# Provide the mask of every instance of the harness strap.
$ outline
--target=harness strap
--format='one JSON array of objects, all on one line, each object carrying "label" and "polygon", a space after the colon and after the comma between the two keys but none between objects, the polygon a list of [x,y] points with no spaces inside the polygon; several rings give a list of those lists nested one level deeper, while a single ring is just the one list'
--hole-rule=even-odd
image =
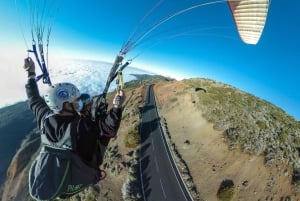
[{"label": "harness strap", "polygon": [[74,149],[72,142],[71,134],[72,130],[73,129],[71,124],[68,126],[66,131],[62,138],[57,142],[52,142],[47,138],[45,128],[45,123],[48,118],[54,115],[54,113],[52,112],[48,112],[42,117],[41,126],[41,140],[42,144],[56,149],[60,149],[65,150],[65,149],[72,150]]}]

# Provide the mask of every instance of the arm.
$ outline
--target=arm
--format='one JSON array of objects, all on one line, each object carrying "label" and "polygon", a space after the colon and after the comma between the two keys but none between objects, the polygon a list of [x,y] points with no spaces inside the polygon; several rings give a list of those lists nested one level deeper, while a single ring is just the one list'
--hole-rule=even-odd
[{"label": "arm", "polygon": [[108,143],[110,138],[115,137],[117,133],[121,122],[122,112],[121,108],[111,108],[108,113],[105,117],[105,118],[101,120],[98,122],[101,132],[101,144],[102,142],[107,146]]},{"label": "arm", "polygon": [[107,146],[111,138],[116,136],[117,133],[120,126],[122,115],[122,110],[121,106],[124,99],[123,91],[121,91],[117,93],[113,101],[113,105],[114,105],[102,119],[98,122],[101,132],[101,138],[100,140],[102,145]]},{"label": "arm", "polygon": [[33,112],[37,120],[38,125],[39,127],[41,123],[41,119],[46,112],[50,112],[51,111],[47,105],[42,97],[40,96],[37,84],[35,80],[35,67],[34,63],[31,58],[27,58],[23,61],[25,61],[24,67],[28,72],[28,81],[26,85],[25,86],[26,92],[28,99],[28,103],[30,108]]}]

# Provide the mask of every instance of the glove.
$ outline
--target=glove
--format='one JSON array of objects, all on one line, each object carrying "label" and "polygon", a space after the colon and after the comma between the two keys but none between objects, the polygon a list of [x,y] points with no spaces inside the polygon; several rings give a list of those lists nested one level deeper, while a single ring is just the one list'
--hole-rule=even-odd
[{"label": "glove", "polygon": [[122,104],[124,100],[124,94],[122,90],[120,90],[115,96],[113,100],[113,104],[115,108],[121,108]]},{"label": "glove", "polygon": [[35,65],[33,61],[30,57],[26,58],[24,60],[24,69],[29,72],[35,73]]}]

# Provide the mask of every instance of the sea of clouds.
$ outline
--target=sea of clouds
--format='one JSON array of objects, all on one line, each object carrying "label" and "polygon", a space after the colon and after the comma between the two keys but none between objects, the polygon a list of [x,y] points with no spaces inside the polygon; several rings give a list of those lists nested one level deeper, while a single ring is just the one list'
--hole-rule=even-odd
[{"label": "sea of clouds", "polygon": [[[76,85],[82,93],[88,93],[92,95],[96,95],[101,93],[105,86],[108,75],[113,64],[107,62],[86,60],[66,59],[64,60],[55,61],[49,65],[49,72],[51,79],[52,84],[60,82],[70,82]],[[1,80],[7,84],[1,85],[1,91],[6,95],[2,97],[0,101],[0,108],[6,106],[11,105],[17,102],[26,100],[26,95],[24,86],[26,82],[26,73],[20,66],[17,71],[18,72],[13,71],[6,73],[6,80]],[[142,69],[136,68],[131,66],[127,66],[123,71],[124,83],[137,78],[132,74],[148,74],[153,75],[156,73],[149,72]],[[47,84],[43,84],[41,80],[38,83],[41,95],[43,95],[44,91],[48,86]],[[114,90],[116,86],[115,82],[112,82],[109,91]],[[38,66],[36,65],[38,75],[40,72]]]}]

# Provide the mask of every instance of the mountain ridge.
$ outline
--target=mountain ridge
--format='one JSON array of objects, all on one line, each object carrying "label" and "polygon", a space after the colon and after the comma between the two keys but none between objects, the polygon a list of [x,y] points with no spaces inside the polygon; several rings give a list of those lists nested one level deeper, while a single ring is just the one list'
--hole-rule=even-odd
[{"label": "mountain ridge", "polygon": [[24,139],[25,135],[33,129],[37,125],[34,122],[34,117],[32,113],[28,107],[27,102],[20,102],[13,105],[9,106],[0,109],[0,140],[1,144],[0,149],[0,156],[1,154],[0,161],[0,183],[2,183],[6,172],[7,167],[10,162],[10,158],[12,158],[19,147],[22,139]]}]

